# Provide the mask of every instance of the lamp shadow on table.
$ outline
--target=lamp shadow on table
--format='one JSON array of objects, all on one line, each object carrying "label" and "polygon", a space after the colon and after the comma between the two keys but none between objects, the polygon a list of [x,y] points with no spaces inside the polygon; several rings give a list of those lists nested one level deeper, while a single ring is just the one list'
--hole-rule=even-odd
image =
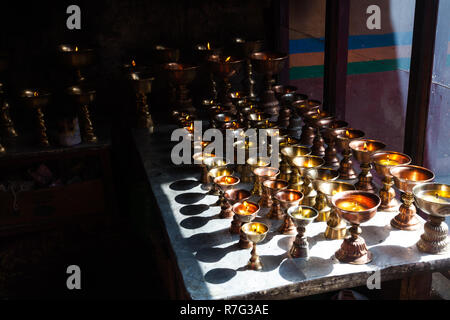
[{"label": "lamp shadow on table", "polygon": [[201,249],[197,251],[195,255],[196,259],[202,262],[211,263],[217,262],[219,261],[229,253],[235,251],[241,250],[238,245],[238,244],[237,240],[236,242],[228,246],[223,248],[215,247],[209,248],[211,247]]},{"label": "lamp shadow on table", "polygon": [[421,254],[415,245],[409,247],[405,247],[394,245],[380,245],[369,248],[373,256],[372,264],[380,266],[381,265],[401,263],[407,260],[411,260],[415,255],[418,261],[420,261]]},{"label": "lamp shadow on table", "polygon": [[230,268],[216,268],[207,272],[204,276],[205,281],[209,283],[216,284],[221,284],[227,282],[233,278],[237,273],[237,271]]},{"label": "lamp shadow on table", "polygon": [[206,195],[202,193],[196,192],[187,192],[185,193],[180,194],[176,196],[175,197],[175,201],[180,204],[194,204],[202,200]]},{"label": "lamp shadow on table", "polygon": [[219,214],[216,214],[216,215],[208,217],[199,217],[195,216],[189,217],[185,219],[180,222],[180,226],[187,229],[195,229],[200,228],[207,224],[210,221],[219,218]]},{"label": "lamp shadow on table", "polygon": [[389,235],[392,230],[387,226],[361,226],[362,231],[361,235],[364,239],[366,241],[366,245],[370,246],[375,245],[376,245],[383,242],[387,239]]},{"label": "lamp shadow on table", "polygon": [[210,208],[209,205],[203,204],[190,204],[192,205],[187,205],[182,207],[179,211],[182,215],[189,216],[194,216],[202,213]]},{"label": "lamp shadow on table", "polygon": [[228,228],[217,230],[217,231],[205,233],[205,232],[195,234],[189,237],[184,239],[186,245],[190,250],[194,251],[198,251],[201,249],[208,247],[213,247],[222,245],[227,243],[234,242],[238,243],[239,235],[234,235],[230,234]]},{"label": "lamp shadow on table", "polygon": [[280,276],[287,280],[291,282],[296,282],[305,280],[312,275],[306,275],[304,271],[309,271],[309,273],[313,273],[314,277],[321,277],[331,273],[334,267],[332,261],[318,257],[311,256],[308,260],[301,258],[294,259],[290,258],[285,259],[281,264],[279,268],[279,272]]},{"label": "lamp shadow on table", "polygon": [[171,190],[178,191],[187,191],[192,189],[200,185],[200,182],[196,180],[179,180],[170,184],[169,187]]}]

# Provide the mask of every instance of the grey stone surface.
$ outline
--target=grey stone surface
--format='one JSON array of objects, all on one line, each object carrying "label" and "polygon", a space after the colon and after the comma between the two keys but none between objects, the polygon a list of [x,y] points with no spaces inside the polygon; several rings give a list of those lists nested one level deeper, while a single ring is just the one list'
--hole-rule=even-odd
[{"label": "grey stone surface", "polygon": [[[168,128],[157,128],[153,137],[141,130],[134,130],[134,137],[165,224],[186,288],[192,299],[228,299],[245,298],[274,299],[298,297],[367,284],[367,278],[377,270],[381,270],[381,281],[401,278],[413,272],[450,268],[450,254],[438,255],[420,254],[415,245],[423,231],[402,231],[393,229],[389,223],[394,213],[378,212],[374,218],[361,226],[363,236],[374,257],[373,261],[366,265],[353,265],[340,263],[334,258],[334,254],[340,247],[342,240],[326,240],[323,235],[326,226],[324,222],[310,224],[307,233],[310,246],[310,257],[309,261],[288,258],[287,253],[295,236],[281,235],[276,231],[281,222],[265,219],[266,210],[262,210],[256,220],[269,224],[270,230],[265,240],[256,247],[264,265],[262,271],[247,270],[245,266],[250,257],[250,249],[238,249],[238,235],[232,235],[227,231],[232,220],[218,218],[220,208],[211,206],[218,198],[207,194],[198,182],[200,170],[192,165],[175,166],[170,163],[171,146]],[[238,187],[250,188],[249,184]]]}]

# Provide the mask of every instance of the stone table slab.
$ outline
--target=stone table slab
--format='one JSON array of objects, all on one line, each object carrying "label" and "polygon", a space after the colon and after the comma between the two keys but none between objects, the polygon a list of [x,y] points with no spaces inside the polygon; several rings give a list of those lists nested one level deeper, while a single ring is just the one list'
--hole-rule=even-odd
[{"label": "stone table slab", "polygon": [[[255,221],[261,221],[269,225],[269,231],[265,240],[256,247],[264,266],[262,271],[246,270],[246,264],[250,257],[250,249],[239,249],[237,245],[240,236],[230,234],[228,230],[232,219],[219,219],[220,207],[210,206],[217,200],[217,196],[208,195],[199,183],[200,171],[198,167],[186,165],[174,166],[170,160],[170,152],[174,143],[170,141],[170,127],[157,128],[153,136],[142,130],[134,130],[133,135],[161,214],[187,291],[192,299],[243,299],[250,298],[267,299],[290,298],[311,295],[339,289],[365,285],[369,276],[379,269],[382,281],[402,278],[413,272],[432,271],[450,267],[450,253],[443,255],[432,255],[419,252],[416,247],[416,243],[423,232],[423,225],[418,231],[404,231],[393,229],[389,224],[395,213],[379,212],[368,222],[361,225],[363,237],[373,255],[372,263],[364,265],[341,264],[333,255],[340,247],[342,240],[325,240],[323,233],[326,227],[326,222],[313,223],[308,227],[307,234],[310,247],[310,260],[289,258],[287,254],[295,236],[281,235],[276,231],[282,221],[264,219],[267,209],[261,210]],[[238,187],[249,189],[250,185],[242,184]]]}]

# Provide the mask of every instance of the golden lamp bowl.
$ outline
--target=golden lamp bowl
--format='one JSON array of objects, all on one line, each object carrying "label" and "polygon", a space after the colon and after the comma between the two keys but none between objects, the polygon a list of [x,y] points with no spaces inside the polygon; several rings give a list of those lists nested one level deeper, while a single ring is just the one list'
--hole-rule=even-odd
[{"label": "golden lamp bowl", "polygon": [[266,224],[258,222],[251,222],[244,224],[241,228],[241,230],[248,240],[254,243],[258,243],[264,240],[266,236],[269,229],[269,228]]},{"label": "golden lamp bowl", "polygon": [[282,208],[287,210],[289,208],[293,206],[298,205],[301,200],[302,200],[304,196],[302,192],[296,190],[290,189],[284,189],[275,193],[274,198],[280,202]]},{"label": "golden lamp bowl", "polygon": [[238,55],[242,57],[249,57],[252,53],[257,52],[261,50],[264,44],[264,40],[254,39],[246,39],[239,37],[237,37],[233,39],[233,47]]},{"label": "golden lamp bowl", "polygon": [[269,191],[270,195],[273,196],[278,191],[283,190],[288,188],[289,184],[287,181],[280,179],[276,179],[274,180],[265,180],[263,183],[263,188]]},{"label": "golden lamp bowl", "polygon": [[159,44],[152,47],[152,54],[155,59],[160,63],[176,62],[179,60],[180,54],[180,50],[177,48],[172,48]]},{"label": "golden lamp bowl", "polygon": [[146,94],[151,92],[152,84],[153,80],[155,79],[149,72],[137,71],[136,72],[132,72],[128,74],[128,79],[130,82],[134,91],[139,93]]},{"label": "golden lamp bowl", "polygon": [[214,43],[210,41],[205,43],[197,44],[194,46],[194,50],[195,60],[199,62],[200,63],[206,62],[211,55],[219,55],[222,53],[223,49]]},{"label": "golden lamp bowl", "polygon": [[363,131],[351,128],[348,128],[344,131],[339,133],[336,137],[336,142],[338,147],[342,150],[349,150],[349,143],[354,139],[358,139],[364,137],[365,133]]},{"label": "golden lamp bowl", "polygon": [[83,105],[91,103],[93,101],[95,97],[96,91],[87,86],[81,85],[76,85],[70,87],[66,89],[66,93],[75,101],[75,103]]},{"label": "golden lamp bowl", "polygon": [[22,99],[26,107],[31,108],[42,108],[46,106],[49,102],[49,101],[51,94],[48,92],[37,89],[26,89],[21,91],[19,95]]},{"label": "golden lamp bowl", "polygon": [[312,169],[321,167],[324,163],[324,159],[318,156],[310,155],[306,155],[308,156],[300,156],[292,158],[292,163],[299,171],[301,175],[305,175],[307,171]]},{"label": "golden lamp bowl", "polygon": [[234,187],[240,183],[240,179],[238,177],[230,175],[225,175],[227,176],[219,176],[213,179],[214,184],[218,185],[221,189],[225,191],[229,189]]},{"label": "golden lamp bowl", "polygon": [[192,65],[184,64],[173,62],[169,63],[165,63],[162,67],[163,72],[167,80],[171,83],[175,85],[186,85],[192,82],[195,78],[197,73],[198,67]]},{"label": "golden lamp bowl", "polygon": [[305,227],[311,223],[317,218],[319,213],[318,212],[315,208],[309,206],[301,205],[300,206],[296,206],[292,207],[287,210],[288,215],[290,216],[297,228],[298,227]]},{"label": "golden lamp bowl", "polygon": [[328,202],[331,203],[331,198],[335,195],[341,192],[355,190],[355,186],[352,184],[346,182],[336,181],[330,181],[314,180],[313,183],[314,188],[326,196]]},{"label": "golden lamp bowl", "polygon": [[251,222],[256,216],[259,211],[260,208],[258,204],[253,202],[244,200],[245,201],[234,203],[236,204],[232,205],[232,210],[235,215],[240,222]]},{"label": "golden lamp bowl", "polygon": [[310,155],[312,151],[310,147],[299,145],[291,145],[293,146],[282,147],[281,150],[281,154],[286,157],[291,165],[293,165],[292,161],[295,157],[304,156]]},{"label": "golden lamp bowl", "polygon": [[214,154],[201,152],[196,152],[198,153],[194,153],[192,157],[195,162],[199,162],[195,164],[204,165],[205,165],[204,160],[205,162],[205,159],[217,157]]},{"label": "golden lamp bowl", "polygon": [[272,160],[268,157],[262,157],[258,156],[256,157],[251,157],[247,159],[246,163],[252,167],[252,168],[261,167],[266,167],[270,165],[271,161]]},{"label": "golden lamp bowl", "polygon": [[278,138],[279,143],[279,147],[286,147],[300,144],[300,140],[286,135],[280,135]]},{"label": "golden lamp bowl", "polygon": [[219,168],[214,168],[208,171],[209,182],[215,181],[214,180],[215,178],[223,176],[231,176],[234,174],[234,170],[230,168],[226,167],[217,167]]},{"label": "golden lamp bowl", "polygon": [[228,57],[219,55],[212,55],[208,57],[208,61],[210,68],[212,72],[220,77],[225,78],[229,78],[233,76],[238,73],[241,68],[243,64],[244,60],[229,56]]},{"label": "golden lamp bowl", "polygon": [[230,164],[230,162],[224,158],[220,157],[208,157],[210,156],[203,158],[203,164],[206,165],[207,169],[210,170],[214,168],[223,167],[224,167]]},{"label": "golden lamp bowl", "polygon": [[390,173],[393,177],[395,186],[401,191],[407,193],[412,193],[412,189],[417,185],[424,183],[430,182],[435,178],[434,173],[430,170],[426,168],[420,166],[410,165],[400,165],[391,168]]},{"label": "golden lamp bowl", "polygon": [[424,183],[414,187],[412,191],[416,203],[418,207],[429,215],[434,216],[445,218],[445,217],[450,215],[450,185],[443,184],[437,183]]},{"label": "golden lamp bowl", "polygon": [[252,65],[256,72],[263,74],[275,74],[280,73],[286,62],[288,57],[286,54],[273,52],[254,52],[250,57]]},{"label": "golden lamp bowl", "polygon": [[321,102],[317,100],[308,100],[306,96],[302,97],[300,97],[292,103],[292,107],[303,117],[310,113],[313,114],[313,113],[317,113],[321,105]]},{"label": "golden lamp bowl", "polygon": [[407,165],[411,163],[411,158],[407,155],[399,152],[391,151],[380,151],[374,153],[371,157],[376,171],[380,176],[385,177],[392,177],[390,173],[391,168],[397,165]]},{"label": "golden lamp bowl", "polygon": [[381,200],[379,196],[370,192],[358,190],[352,190],[350,191],[344,191],[336,194],[332,197],[331,201],[339,216],[350,223],[359,225],[360,224],[368,221],[376,214],[378,206],[381,204]]},{"label": "golden lamp bowl", "polygon": [[76,69],[81,68],[88,66],[92,64],[95,57],[93,49],[80,47],[76,45],[62,44],[57,47],[58,52],[60,61],[66,66]]},{"label": "golden lamp bowl", "polygon": [[336,119],[332,116],[326,116],[328,117],[316,118],[312,121],[313,126],[316,128],[322,129],[323,128],[328,128],[335,120]]},{"label": "golden lamp bowl", "polygon": [[247,190],[243,189],[229,189],[231,190],[227,190],[224,194],[225,199],[232,205],[233,205],[238,202],[242,202],[249,199],[251,196],[251,192]]},{"label": "golden lamp bowl", "polygon": [[367,139],[357,139],[349,142],[349,146],[352,150],[353,154],[359,163],[370,163],[372,154],[380,150],[385,148],[387,146],[383,142],[375,140]]},{"label": "golden lamp bowl", "polygon": [[313,180],[329,181],[333,181],[337,179],[339,176],[339,172],[336,170],[329,168],[325,168],[319,167],[321,168],[316,168],[312,169],[307,172],[308,176]]},{"label": "golden lamp bowl", "polygon": [[263,179],[274,179],[279,175],[280,171],[278,168],[272,167],[257,167],[253,169],[253,173],[254,175]]}]

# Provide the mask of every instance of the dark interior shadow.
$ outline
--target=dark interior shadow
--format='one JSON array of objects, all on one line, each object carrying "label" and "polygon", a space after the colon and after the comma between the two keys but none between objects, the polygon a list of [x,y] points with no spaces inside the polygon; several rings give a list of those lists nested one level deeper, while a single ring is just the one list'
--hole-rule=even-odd
[{"label": "dark interior shadow", "polygon": [[362,231],[361,236],[365,239],[366,243],[366,245],[370,246],[378,244],[384,242],[389,235],[391,230],[386,226],[361,226]]},{"label": "dark interior shadow", "polygon": [[207,233],[199,233],[195,234],[190,237],[185,239],[186,246],[193,251],[198,251],[203,248],[208,247],[213,247],[232,242],[237,242],[239,238],[239,235],[234,235],[230,234],[228,228],[216,231]]},{"label": "dark interior shadow", "polygon": [[193,204],[201,200],[205,197],[205,194],[200,193],[196,192],[198,193],[189,192],[191,193],[184,193],[176,196],[175,199],[176,202],[182,204]]},{"label": "dark interior shadow", "polygon": [[190,216],[194,216],[200,214],[205,211],[209,209],[209,206],[205,204],[193,204],[191,205],[187,205],[181,208],[180,209],[180,213],[183,215]]},{"label": "dark interior shadow", "polygon": [[187,229],[196,229],[201,227],[205,225],[211,220],[219,218],[218,214],[213,216],[207,217],[201,217],[195,216],[189,217],[185,219],[180,222],[180,226]]},{"label": "dark interior shadow", "polygon": [[200,183],[199,181],[193,180],[178,180],[169,185],[169,188],[176,191],[186,191],[191,189],[199,185]]},{"label": "dark interior shadow", "polygon": [[237,273],[235,270],[228,268],[216,268],[207,272],[204,277],[205,281],[209,283],[216,284],[221,284],[226,282],[233,278]]},{"label": "dark interior shadow", "polygon": [[237,241],[236,242],[224,248],[219,248],[217,247],[200,249],[195,255],[196,259],[200,261],[208,263],[212,263],[220,261],[225,255],[233,251],[241,250],[239,249]]}]

